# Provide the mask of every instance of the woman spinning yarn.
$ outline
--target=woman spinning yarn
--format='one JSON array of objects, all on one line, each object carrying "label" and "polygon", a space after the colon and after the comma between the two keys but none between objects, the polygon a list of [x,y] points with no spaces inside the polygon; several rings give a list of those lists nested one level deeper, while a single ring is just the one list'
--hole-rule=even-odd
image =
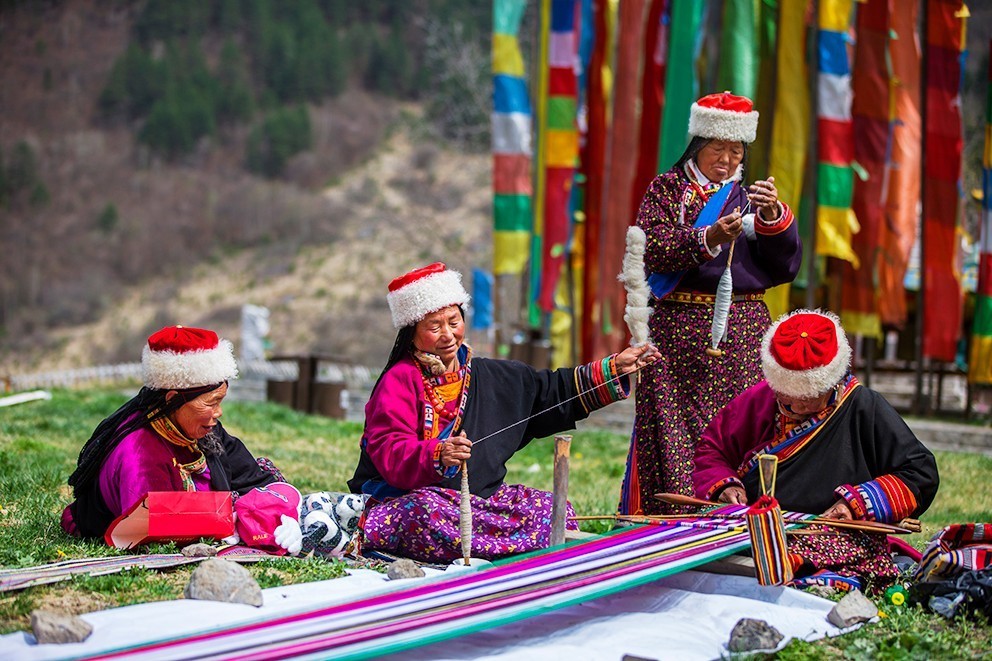
[{"label": "woman spinning yarn", "polygon": [[[704,96],[691,106],[689,128],[692,139],[676,165],[654,179],[643,198],[636,222],[646,236],[644,262],[651,291],[650,337],[657,345],[662,357],[642,373],[637,391],[636,416],[619,509],[623,514],[664,513],[676,509],[652,498],[657,492],[692,494],[693,453],[701,432],[712,416],[735,396],[760,379],[759,343],[771,320],[763,298],[765,289],[794,280],[801,262],[801,245],[792,210],[779,200],[773,177],[742,186],[749,143],[755,139],[758,115],[749,99],[726,92]],[[732,253],[733,296],[718,351],[709,351],[717,289]]]},{"label": "woman spinning yarn", "polygon": [[629,396],[629,374],[657,359],[657,349],[649,343],[578,367],[538,371],[520,362],[474,357],[465,340],[464,306],[470,301],[458,273],[437,262],[392,280],[387,298],[398,337],[367,405],[360,461],[348,487],[369,497],[361,527],[364,535],[362,550],[377,549],[424,561],[449,561],[462,557],[459,490],[463,463],[468,466],[472,524],[471,557],[487,559],[546,548],[550,537],[552,497],[549,492],[504,482],[507,460],[530,441],[570,429],[592,411]]}]

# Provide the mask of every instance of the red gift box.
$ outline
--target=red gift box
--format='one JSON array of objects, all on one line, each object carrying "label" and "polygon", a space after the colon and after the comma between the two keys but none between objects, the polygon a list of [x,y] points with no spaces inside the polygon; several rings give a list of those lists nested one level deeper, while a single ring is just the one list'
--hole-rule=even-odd
[{"label": "red gift box", "polygon": [[151,542],[168,541],[187,543],[203,538],[221,539],[235,533],[232,494],[226,491],[194,492],[172,491],[149,492],[136,501],[134,505],[111,523],[104,537],[107,544],[116,548],[129,549]]}]

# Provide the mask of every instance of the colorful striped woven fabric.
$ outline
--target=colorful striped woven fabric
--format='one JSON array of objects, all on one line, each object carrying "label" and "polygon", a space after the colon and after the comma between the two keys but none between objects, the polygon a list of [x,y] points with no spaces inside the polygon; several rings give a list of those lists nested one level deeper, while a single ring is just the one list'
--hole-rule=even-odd
[{"label": "colorful striped woven fabric", "polygon": [[205,658],[226,659],[318,658],[359,659],[410,648],[499,625],[633,587],[734,553],[748,547],[748,535],[739,527],[706,527],[667,522],[657,525],[626,528],[597,538],[497,563],[493,568],[454,577],[444,576],[356,600],[329,604],[271,620],[236,626],[110,651],[94,658]]},{"label": "colorful striped woven fabric", "polygon": [[967,571],[984,569],[992,566],[992,524],[973,523],[969,524],[954,524],[946,527],[934,535],[922,556],[913,577],[915,581],[938,581]]},{"label": "colorful striped woven fabric", "polygon": [[748,509],[746,516],[758,583],[767,586],[775,586],[784,585],[792,579],[793,573],[787,547],[782,510],[777,500],[770,496],[764,495]]}]

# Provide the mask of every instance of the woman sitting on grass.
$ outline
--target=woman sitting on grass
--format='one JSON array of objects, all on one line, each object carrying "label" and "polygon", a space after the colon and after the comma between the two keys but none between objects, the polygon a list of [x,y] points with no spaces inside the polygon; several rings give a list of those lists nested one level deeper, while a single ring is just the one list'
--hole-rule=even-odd
[{"label": "woman sitting on grass", "polygon": [[387,298],[398,337],[368,403],[359,464],[349,485],[353,492],[367,494],[363,548],[382,550],[425,561],[448,561],[460,557],[459,506],[460,468],[467,461],[473,521],[471,556],[486,559],[548,547],[550,533],[552,494],[525,486],[504,484],[507,460],[529,442],[571,428],[592,411],[629,396],[627,375],[658,358],[657,348],[650,344],[624,351],[581,367],[538,371],[520,362],[474,358],[465,338],[463,307],[469,300],[458,273],[437,262],[391,281]]},{"label": "woman sitting on grass", "polygon": [[221,403],[227,393],[229,380],[238,377],[232,344],[210,330],[177,326],[164,328],[149,337],[142,356],[143,386],[137,395],[100,423],[80,452],[76,469],[69,479],[76,500],[63,510],[61,525],[68,534],[79,537],[102,537],[113,521],[149,491],[234,491],[240,494],[282,479],[274,467],[264,471],[240,440],[227,433],[218,421],[222,414]]}]

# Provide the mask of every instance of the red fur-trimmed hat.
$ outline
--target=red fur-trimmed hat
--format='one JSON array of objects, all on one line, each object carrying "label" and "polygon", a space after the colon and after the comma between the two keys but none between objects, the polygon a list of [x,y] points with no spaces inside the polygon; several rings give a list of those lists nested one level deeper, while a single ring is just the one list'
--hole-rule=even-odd
[{"label": "red fur-trimmed hat", "polygon": [[391,281],[388,287],[387,299],[395,328],[399,329],[418,322],[428,314],[452,305],[464,306],[471,299],[461,283],[462,275],[456,271],[449,270],[443,262],[436,262],[427,266],[416,269]]},{"label": "red fur-trimmed hat", "polygon": [[851,347],[836,315],[829,312],[801,309],[780,318],[766,332],[763,338],[761,348],[762,369],[766,380],[773,391],[787,396],[809,398],[820,396],[838,384],[848,371],[852,354]]},{"label": "red fur-trimmed hat", "polygon": [[150,336],[142,353],[142,369],[144,385],[152,389],[179,390],[217,384],[237,378],[238,372],[232,345],[229,341],[220,339],[214,331],[177,325],[163,328]]},{"label": "red fur-trimmed hat", "polygon": [[688,134],[698,137],[750,143],[755,140],[759,113],[753,109],[753,101],[745,97],[732,94],[728,92],[706,95],[691,105]]}]

